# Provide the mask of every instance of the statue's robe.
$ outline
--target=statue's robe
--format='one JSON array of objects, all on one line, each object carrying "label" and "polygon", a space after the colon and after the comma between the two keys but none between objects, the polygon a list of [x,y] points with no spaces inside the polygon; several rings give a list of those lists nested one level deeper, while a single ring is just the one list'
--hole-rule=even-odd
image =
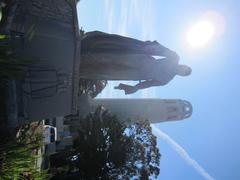
[{"label": "statue's robe", "polygon": [[81,59],[80,72],[80,78],[88,79],[111,80],[155,80],[159,81],[163,83],[168,83],[175,76],[177,71],[178,61],[165,58],[161,59],[156,59],[151,56],[146,55],[132,54],[119,55],[113,54],[88,54],[86,55],[82,55]]},{"label": "statue's robe", "polygon": [[172,53],[174,52],[163,46],[156,41],[142,41],[135,39],[118,35],[114,34],[109,34],[98,31],[92,31],[94,32],[89,32],[84,35],[81,42],[81,52],[82,54],[95,53],[101,53],[128,54],[142,54],[154,56],[162,56],[166,57]]}]

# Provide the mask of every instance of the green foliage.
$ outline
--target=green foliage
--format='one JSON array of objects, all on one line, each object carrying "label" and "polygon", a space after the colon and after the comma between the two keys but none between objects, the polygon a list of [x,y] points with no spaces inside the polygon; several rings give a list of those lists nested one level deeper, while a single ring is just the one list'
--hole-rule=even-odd
[{"label": "green foliage", "polygon": [[151,176],[157,177],[159,173],[160,154],[156,142],[156,137],[152,134],[152,130],[148,121],[143,121],[134,124],[128,125],[121,123],[116,116],[101,108],[98,108],[95,112],[90,114],[85,118],[80,120],[78,136],[74,142],[75,155],[78,157],[77,160],[73,161],[72,165],[75,169],[77,168],[79,172],[78,177],[84,179],[128,179],[132,178],[143,179],[143,178],[147,179]]},{"label": "green foliage", "polygon": [[97,96],[106,86],[107,85],[107,81],[105,80],[92,80],[84,79],[80,79],[79,85],[80,87],[80,94],[88,94],[93,98]]},{"label": "green foliage", "polygon": [[28,41],[32,41],[33,38],[35,34],[35,24],[32,24],[27,31],[25,35],[26,39],[28,39]]},{"label": "green foliage", "polygon": [[0,3],[0,23],[1,23],[3,16],[3,8],[5,5],[5,3],[1,2]]},{"label": "green foliage", "polygon": [[[16,42],[20,40],[21,41],[23,37],[25,40],[32,41],[32,40],[35,35],[35,26],[33,23],[26,32],[24,36],[16,34],[3,30],[5,28],[1,27],[0,28],[0,86],[6,85],[5,84],[5,82],[10,79],[22,79],[26,74],[28,70],[30,65],[34,63],[34,61],[32,60],[22,59],[17,56],[13,49],[15,42]],[[4,22],[6,19],[8,15],[8,14],[7,10],[10,8],[7,8],[9,2],[7,0],[5,3],[3,2],[0,3],[0,15],[3,17],[0,17],[0,25],[3,26]]]},{"label": "green foliage", "polygon": [[126,157],[128,149],[128,139],[124,132],[126,127],[119,122],[115,116],[113,116],[106,112],[102,112],[99,108],[95,113],[87,115],[87,118],[81,121],[80,122],[79,138],[75,142],[75,146],[76,150],[80,155],[80,160],[77,166],[82,173],[83,177],[87,178],[92,177],[97,177],[105,179],[110,176],[109,171],[113,171],[114,169],[123,165],[127,157]]},{"label": "green foliage", "polygon": [[[29,62],[23,62],[17,59],[14,53],[13,52],[11,42],[14,38],[19,38],[17,37],[12,37],[7,35],[1,34],[0,43],[0,61],[1,67],[0,72],[0,76],[5,77],[14,77],[17,75],[19,75],[19,73],[25,70],[27,65],[29,65]],[[11,72],[8,72],[9,71]]]},{"label": "green foliage", "polygon": [[0,85],[4,85],[5,81],[9,80],[10,79],[22,79],[26,74],[30,65],[34,62],[30,60],[22,60],[17,58],[12,49],[11,41],[15,41],[13,40],[19,38],[18,36],[12,36],[1,34],[0,35]]},{"label": "green foliage", "polygon": [[[44,180],[50,178],[46,171],[41,171],[36,168],[36,161],[38,157],[36,154],[38,149],[42,147],[42,131],[38,128],[28,125],[21,129],[18,133],[17,138],[13,137],[9,138],[1,144],[0,149],[0,180],[14,180],[23,179],[27,178],[37,180]],[[7,135],[2,133],[1,138],[5,139],[2,136]]]},{"label": "green foliage", "polygon": [[160,160],[160,156],[159,150],[157,147],[157,141],[156,136],[152,134],[152,129],[150,125],[149,121],[141,121],[139,122],[129,126],[129,135],[133,140],[132,144],[136,145],[131,147],[131,154],[138,154],[138,156],[131,156],[129,157],[129,161],[134,162],[138,162],[134,165],[141,164],[140,170],[139,168],[135,168],[135,174],[139,173],[141,178],[145,180],[144,176],[148,177],[151,175],[155,175],[155,179],[160,172],[160,169],[158,168]]}]

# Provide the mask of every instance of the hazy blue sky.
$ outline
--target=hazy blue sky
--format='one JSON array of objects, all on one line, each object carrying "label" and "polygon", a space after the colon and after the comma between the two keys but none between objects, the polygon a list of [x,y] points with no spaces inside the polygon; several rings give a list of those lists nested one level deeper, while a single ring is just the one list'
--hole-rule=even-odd
[{"label": "hazy blue sky", "polygon": [[[158,134],[158,145],[162,155],[160,169],[161,167],[161,173],[158,179],[167,180],[192,180],[211,179],[211,177],[221,180],[236,180],[240,179],[240,146],[239,142],[240,134],[240,107],[238,103],[240,102],[240,69],[240,64],[239,59],[240,51],[239,47],[240,31],[240,1],[234,0],[196,0],[192,1],[186,0],[174,0],[170,1],[164,0],[82,0],[78,5],[79,19],[79,23],[85,31],[90,31],[97,30],[124,35],[143,40],[156,40],[162,44],[174,50],[179,54],[181,58],[180,62],[191,66],[193,70],[191,77],[177,77],[166,86],[142,91],[127,97],[134,98],[173,98],[186,99],[192,103],[194,111],[192,117],[183,121],[179,121],[170,123],[164,123],[155,125],[161,130]],[[205,47],[193,49],[186,44],[186,33],[191,25],[199,21],[208,12],[213,12],[217,14],[221,21],[217,21],[216,28],[218,35]],[[112,81],[100,96],[103,97],[126,97],[122,91],[113,90],[114,83]],[[185,153],[184,148],[188,154]]]}]

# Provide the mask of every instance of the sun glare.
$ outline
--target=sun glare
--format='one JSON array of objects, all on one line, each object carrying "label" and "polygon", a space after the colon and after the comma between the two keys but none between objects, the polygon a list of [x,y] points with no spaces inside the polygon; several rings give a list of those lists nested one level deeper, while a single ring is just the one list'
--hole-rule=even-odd
[{"label": "sun glare", "polygon": [[209,21],[203,20],[205,21],[201,21],[193,25],[189,30],[187,34],[187,41],[190,46],[195,48],[196,47],[203,47],[205,46],[211,41],[215,34],[215,27],[213,23]]}]

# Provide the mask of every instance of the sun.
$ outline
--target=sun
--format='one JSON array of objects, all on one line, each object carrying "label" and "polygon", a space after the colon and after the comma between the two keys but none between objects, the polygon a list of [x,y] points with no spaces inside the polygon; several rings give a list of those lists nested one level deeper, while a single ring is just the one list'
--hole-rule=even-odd
[{"label": "sun", "polygon": [[203,20],[196,23],[191,27],[187,33],[187,41],[190,46],[194,48],[201,47],[203,47],[207,45],[212,40],[214,36],[216,31],[215,32],[215,27],[213,22],[205,20]]}]

